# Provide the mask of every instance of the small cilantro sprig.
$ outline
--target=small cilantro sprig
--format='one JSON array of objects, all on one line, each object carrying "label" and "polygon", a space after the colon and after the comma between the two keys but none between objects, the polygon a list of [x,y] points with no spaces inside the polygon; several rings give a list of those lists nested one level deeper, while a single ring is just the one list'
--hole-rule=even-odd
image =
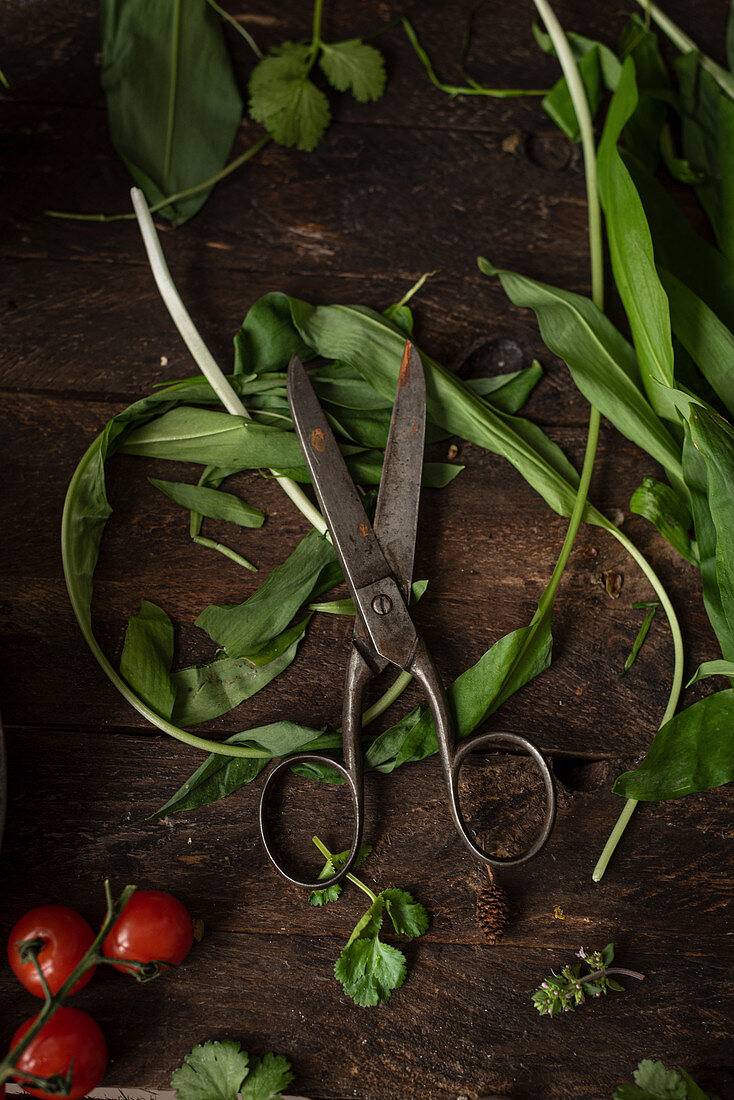
[{"label": "small cilantro sprig", "polygon": [[314,11],[314,27],[310,43],[285,42],[272,48],[253,70],[249,85],[249,109],[251,117],[262,124],[275,141],[285,146],[311,151],[319,144],[331,120],[331,111],[327,97],[311,79],[310,75],[317,60],[326,79],[338,91],[349,91],[360,103],[378,100],[384,91],[386,76],[382,54],[374,47],[366,44],[357,38],[335,43],[326,43],[321,40],[320,31],[323,0],[316,0]]},{"label": "small cilantro sprig", "polygon": [[[325,856],[326,862],[318,878],[323,880],[330,877],[340,868],[344,865],[349,854],[349,850],[339,853],[326,855],[326,849],[322,849],[316,837],[313,841]],[[312,906],[320,907],[338,899],[342,891],[342,886],[337,883],[327,888],[314,890],[309,896],[309,901]],[[366,859],[372,851],[371,845],[362,845],[353,866],[357,869]]]},{"label": "small cilantro sprig", "polygon": [[[532,996],[532,1002],[541,1015],[555,1016],[562,1012],[574,1011],[590,996],[597,997],[611,990],[621,992],[625,989],[609,975],[620,974],[642,980],[644,976],[632,970],[609,967],[614,958],[614,945],[610,943],[602,950],[587,955],[583,947],[576,953],[581,962],[570,966],[565,966],[560,974],[551,973]],[[581,972],[586,967],[586,973]]]},{"label": "small cilantro sprig", "polygon": [[679,1073],[674,1070],[669,1070],[660,1062],[649,1060],[642,1060],[633,1075],[635,1084],[626,1084],[618,1087],[613,1094],[613,1100],[717,1100],[708,1097],[683,1069]]},{"label": "small cilantro sprig", "polygon": [[270,1053],[261,1058],[251,1055],[240,1049],[240,1042],[224,1041],[199,1044],[184,1058],[184,1064],[173,1073],[171,1081],[177,1100],[237,1100],[239,1093],[243,1100],[270,1100],[281,1096],[282,1092],[294,1079],[289,1062],[282,1056]]},{"label": "small cilantro sprig", "polygon": [[[392,991],[403,984],[407,973],[406,958],[401,951],[380,939],[384,914],[388,915],[396,933],[414,938],[423,934],[428,928],[428,916],[423,906],[404,890],[389,888],[376,895],[359,879],[348,873],[347,878],[371,899],[371,904],[354,929],[334,968],[335,975],[348,995],[361,1007],[369,1007],[389,1001]],[[348,852],[331,854],[317,836],[312,840],[327,861],[320,877],[326,878],[345,862]],[[310,898],[311,904],[321,905],[338,898],[331,887],[324,891],[315,891]],[[360,851],[357,863],[362,863],[371,850],[365,846]],[[322,900],[313,900],[317,894]]]}]

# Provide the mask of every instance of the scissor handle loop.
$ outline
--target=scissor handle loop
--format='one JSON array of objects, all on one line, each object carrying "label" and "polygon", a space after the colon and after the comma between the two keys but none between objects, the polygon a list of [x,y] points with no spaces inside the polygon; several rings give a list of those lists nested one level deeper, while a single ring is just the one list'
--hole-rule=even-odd
[{"label": "scissor handle loop", "polygon": [[[353,866],[359,853],[363,827],[363,800],[360,786],[346,766],[330,757],[316,753],[302,752],[287,757],[274,766],[267,775],[261,794],[259,813],[259,823],[262,842],[269,859],[277,871],[291,884],[306,889],[324,889],[341,881]],[[350,791],[354,813],[354,825],[351,845],[347,861],[334,875],[325,879],[307,880],[296,877],[283,865],[275,849],[269,830],[267,820],[268,803],[273,783],[282,771],[300,763],[316,763],[328,766],[338,773],[345,779]]]},{"label": "scissor handle loop", "polygon": [[[505,867],[516,866],[530,859],[540,851],[547,841],[553,829],[556,810],[556,796],[554,779],[550,768],[535,744],[524,736],[514,733],[502,731],[495,731],[477,735],[463,742],[453,755],[450,771],[450,792],[453,816],[461,839],[473,854],[489,866]],[[518,855],[503,857],[489,854],[476,842],[467,825],[461,807],[458,786],[460,770],[467,757],[474,752],[498,742],[516,746],[532,758],[538,766],[544,783],[546,800],[546,811],[541,829],[533,843]]]}]

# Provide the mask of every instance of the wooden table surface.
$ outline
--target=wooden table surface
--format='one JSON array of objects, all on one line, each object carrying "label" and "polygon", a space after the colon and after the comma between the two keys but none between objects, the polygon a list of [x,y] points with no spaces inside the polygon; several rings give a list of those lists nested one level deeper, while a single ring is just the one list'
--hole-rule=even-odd
[{"label": "wooden table surface", "polygon": [[[0,865],[0,940],[27,907],[61,901],[99,921],[103,879],[172,891],[204,922],[205,935],[178,974],[142,987],[104,973],[75,1002],[96,1016],[110,1043],[109,1084],[161,1088],[195,1042],[233,1037],[250,1051],[287,1054],[297,1075],[294,1091],[328,1100],[424,1097],[607,1098],[645,1057],[688,1068],[704,1088],[734,1097],[731,1033],[731,788],[639,809],[602,884],[592,884],[591,870],[622,805],[610,783],[643,754],[664,708],[671,674],[671,641],[660,614],[631,673],[618,677],[642,618],[630,605],[651,595],[640,573],[610,537],[582,528],[558,595],[551,669],[514,697],[489,726],[530,733],[551,757],[560,788],[558,822],[550,844],[533,862],[503,876],[515,914],[502,944],[488,946],[475,920],[475,898],[484,878],[453,834],[436,759],[367,780],[371,857],[363,872],[370,886],[408,888],[429,910],[430,931],[405,947],[410,976],[388,1005],[362,1010],[345,998],[331,970],[362,908],[352,888],[338,904],[316,911],[267,866],[257,835],[258,783],[198,812],[147,820],[201,761],[199,754],[152,729],[114,692],[85,646],[67,599],[59,555],[59,522],[66,485],[82,452],[111,416],[162,381],[195,373],[154,288],[135,225],[52,221],[44,209],[124,211],[129,180],[109,141],[99,81],[96,5],[75,0],[4,0],[0,60],[11,84],[3,110],[2,357],[3,528],[0,585],[2,708],[8,741],[9,805]],[[318,303],[355,302],[383,309],[425,272],[436,271],[415,301],[418,344],[466,377],[514,369],[540,357],[546,374],[524,410],[579,464],[589,410],[562,365],[543,348],[533,315],[510,306],[499,286],[477,273],[476,255],[588,294],[586,214],[581,157],[532,100],[452,100],[430,86],[399,27],[379,39],[390,70],[386,95],[375,105],[335,96],[335,123],[313,155],[273,147],[217,189],[199,215],[180,229],[161,228],[170,267],[197,324],[222,364],[231,363],[231,338],[252,301],[276,288]],[[566,525],[503,460],[463,443],[465,470],[446,490],[424,492],[415,575],[431,581],[416,615],[447,681],[467,667],[498,637],[528,622],[560,549]],[[144,598],[160,603],[175,620],[180,664],[211,656],[211,642],[191,624],[207,603],[240,602],[261,580],[189,541],[184,513],[148,486],[146,475],[191,478],[191,468],[128,458],[110,462],[111,519],[97,575],[93,618],[105,651],[118,660],[126,621]],[[651,557],[673,597],[685,631],[688,670],[716,655],[695,572],[628,509],[630,494],[654,463],[605,424],[590,494]],[[208,729],[225,734],[284,717],[312,724],[337,719],[350,627],[346,620],[316,615],[294,665],[271,686]],[[556,80],[556,64],[533,43],[531,5],[488,2],[477,20],[472,71],[484,83],[544,87]],[[557,1020],[538,1017],[529,998],[548,971],[612,940],[621,964],[645,973],[645,981]],[[404,11],[414,20],[440,71],[452,74],[461,45],[465,0],[396,3],[328,3],[327,34],[334,39],[368,32]],[[307,525],[273,483],[252,474],[233,485],[268,514],[260,532],[208,527],[268,571],[294,547]],[[309,32],[310,5],[290,1],[230,6],[264,46]],[[722,54],[726,4],[666,0],[666,9],[717,59]],[[566,28],[614,42],[624,20],[618,4],[565,0],[556,6]],[[513,760],[493,768],[510,832],[524,819],[527,768]],[[36,1007],[3,966],[0,970],[1,1043]],[[338,843],[339,797],[327,791],[324,804],[297,809],[296,824]],[[609,568],[624,575],[620,598],[611,600],[599,578]],[[243,43],[230,39],[243,85],[252,65]],[[246,120],[236,142],[242,151],[260,131]],[[420,697],[410,688],[398,712]]]}]

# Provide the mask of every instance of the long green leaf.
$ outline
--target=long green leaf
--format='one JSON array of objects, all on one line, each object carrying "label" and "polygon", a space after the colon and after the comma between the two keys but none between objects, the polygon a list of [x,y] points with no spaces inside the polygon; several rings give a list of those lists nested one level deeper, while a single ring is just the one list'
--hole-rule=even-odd
[{"label": "long green leaf", "polygon": [[260,756],[252,759],[229,758],[213,752],[179,789],[153,816],[158,817],[171,813],[194,809],[227,796],[253,780],[274,756],[284,756],[319,743],[320,731],[289,722],[283,721],[235,734],[223,744],[244,746],[260,752]]},{"label": "long green leaf", "polygon": [[232,522],[241,526],[255,528],[262,526],[265,518],[263,512],[234,495],[211,487],[166,481],[149,477],[150,483],[175,502],[185,508],[207,517]]},{"label": "long green leaf", "polygon": [[611,259],[617,287],[629,321],[643,383],[651,404],[658,414],[677,422],[677,412],[666,395],[666,388],[675,386],[673,349],[667,299],[656,270],[651,236],[640,197],[617,149],[617,142],[624,126],[637,107],[638,100],[633,60],[628,57],[624,63],[618,87],[611,101],[599,149],[598,163],[599,189],[606,220]]},{"label": "long green leaf", "polygon": [[[151,205],[209,179],[224,167],[242,118],[243,105],[219,20],[204,0],[173,3],[169,0],[102,0],[102,84],[106,95],[110,133],[113,144]],[[209,188],[160,211],[178,225],[197,212],[209,195]]]},{"label": "long green leaf", "polygon": [[702,663],[698,668],[686,686],[689,687],[703,679],[713,676],[725,676],[730,679],[734,678],[734,662],[726,660],[720,659]]},{"label": "long green leaf", "polygon": [[680,476],[680,449],[660,418],[650,405],[640,387],[637,363],[633,350],[603,313],[587,298],[496,267],[480,257],[479,268],[486,275],[498,275],[506,294],[516,305],[533,309],[537,316],[543,340],[551,351],[566,362],[576,385],[588,400],[607,416],[622,434],[640,446],[665,467]]},{"label": "long green leaf", "polygon": [[734,336],[702,299],[689,289],[671,273],[659,268],[661,280],[669,299],[673,331],[726,407],[734,416]]},{"label": "long green leaf", "polygon": [[706,697],[675,716],[659,730],[642,764],[636,770],[622,774],[614,783],[614,793],[642,801],[668,800],[719,786],[734,780],[734,690],[728,689]]},{"label": "long green leaf", "polygon": [[[422,355],[426,376],[428,412],[432,420],[448,431],[501,455],[511,462],[553,509],[563,515],[570,515],[579,476],[558,447],[538,428],[525,419],[497,413],[460,381],[427,356]],[[376,388],[387,396],[394,396],[404,340],[403,335],[377,314],[356,306],[314,306],[292,298],[291,307],[294,319],[303,336],[321,355],[348,361]],[[584,515],[586,521],[612,531],[614,526],[591,505],[587,504]]]},{"label": "long green leaf", "polygon": [[627,149],[652,171],[656,169],[660,153],[661,131],[666,119],[668,107],[665,100],[670,93],[670,80],[666,66],[659,49],[657,35],[635,14],[623,30],[620,40],[619,51],[621,57],[631,56],[634,62],[638,86],[639,98],[637,107],[626,123],[624,133],[624,143]]},{"label": "long green leaf", "polygon": [[304,635],[308,619],[282,632],[267,648],[267,660],[264,651],[245,657],[236,658],[222,657],[204,664],[179,670],[172,675],[171,680],[176,693],[171,718],[179,726],[192,726],[209,720],[228,712],[266,686],[295,659],[298,646]]},{"label": "long green leaf", "polygon": [[690,509],[672,487],[653,478],[646,477],[630,499],[630,511],[648,519],[665,539],[691,564],[698,565],[698,552],[690,537],[690,531],[693,520]]},{"label": "long green leaf", "polygon": [[330,570],[331,583],[337,583],[333,578],[335,558],[333,547],[319,532],[312,530],[281,565],[274,568],[256,592],[241,604],[233,606],[210,605],[197,618],[196,625],[203,629],[232,658],[242,657],[255,648],[263,645],[282,631],[313,592],[326,570]]},{"label": "long green leaf", "polygon": [[132,689],[155,711],[165,719],[170,719],[175,697],[171,676],[174,648],[174,637],[173,624],[164,610],[152,602],[143,600],[138,614],[129,618],[120,664],[120,672]]}]

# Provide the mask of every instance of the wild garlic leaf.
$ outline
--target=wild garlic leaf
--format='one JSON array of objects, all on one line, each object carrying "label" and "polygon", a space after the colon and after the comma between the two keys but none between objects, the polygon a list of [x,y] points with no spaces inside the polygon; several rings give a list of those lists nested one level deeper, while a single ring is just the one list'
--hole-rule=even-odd
[{"label": "wild garlic leaf", "polygon": [[240,1090],[242,1100],[270,1100],[275,1097],[280,1097],[283,1091],[294,1079],[290,1063],[284,1056],[268,1053],[262,1058],[250,1055],[249,1072]]},{"label": "wild garlic leaf", "polygon": [[363,103],[378,100],[384,92],[386,77],[383,57],[379,50],[356,38],[338,43],[327,44],[323,43],[319,63],[330,84],[339,91],[349,90],[358,101]]},{"label": "wild garlic leaf", "polygon": [[[102,49],[101,82],[105,92],[111,141],[150,204],[207,181],[225,166],[241,120],[243,106],[220,21],[206,3],[152,4],[147,0],[101,0]],[[209,188],[159,211],[178,225],[196,213],[209,196]]]},{"label": "wild garlic leaf", "polygon": [[209,1042],[196,1046],[184,1059],[184,1064],[172,1073],[171,1084],[176,1093],[177,1100],[237,1100],[237,1095],[248,1073],[248,1055],[240,1049],[240,1043],[233,1041]]},{"label": "wild garlic leaf", "polygon": [[196,625],[207,632],[211,638],[232,658],[245,656],[253,649],[263,645],[285,628],[318,585],[323,573],[328,572],[331,578],[336,566],[333,546],[314,528],[302,539],[296,548],[282,564],[275,567],[255,593],[242,603],[234,606],[210,605],[197,618]]},{"label": "wild garlic leaf", "polygon": [[734,679],[734,662],[726,660],[720,659],[702,663],[699,665],[696,671],[685,687],[689,687],[703,679],[712,676],[719,675]]},{"label": "wild garlic leaf", "polygon": [[225,797],[253,780],[274,756],[284,756],[307,747],[316,750],[336,748],[335,740],[341,745],[341,739],[314,729],[286,721],[281,721],[234,734],[223,743],[247,746],[255,750],[252,757],[228,757],[218,753],[211,753],[182,786],[152,817],[194,809]]},{"label": "wild garlic leaf", "polygon": [[358,938],[345,947],[335,965],[335,975],[348,995],[361,1007],[369,1007],[389,1001],[392,991],[403,985],[407,972],[405,957],[398,949],[383,943],[376,934],[373,938]]},{"label": "wild garlic leaf", "polygon": [[241,526],[255,528],[262,526],[265,517],[262,511],[256,507],[248,504],[236,495],[206,486],[167,481],[149,477],[150,483],[179,505],[201,515],[234,523]]},{"label": "wild garlic leaf", "polygon": [[658,731],[643,761],[636,770],[624,773],[616,779],[613,789],[614,793],[641,801],[655,801],[679,798],[685,795],[718,787],[734,780],[734,690],[726,689],[705,697],[674,716]]},{"label": "wild garlic leaf", "polygon": [[143,600],[138,614],[129,618],[120,664],[121,675],[146,704],[164,719],[170,719],[176,695],[171,676],[174,647],[174,637],[173,624],[164,610],[152,602]]},{"label": "wild garlic leaf", "polygon": [[687,504],[672,487],[651,477],[645,477],[633,494],[630,503],[630,511],[648,519],[665,539],[691,564],[698,564],[698,554],[691,538],[692,514]]},{"label": "wild garlic leaf", "polygon": [[249,85],[250,99],[249,112],[254,121],[261,122],[278,143],[288,147],[295,146],[301,150],[310,151],[318,145],[330,121],[330,110],[327,98],[308,77],[308,48],[285,43],[277,53],[273,53],[260,61],[253,71]]},{"label": "wild garlic leaf", "polygon": [[620,675],[626,674],[634,663],[644,643],[656,612],[657,605],[650,608],[645,619],[642,624],[634,641],[630,652],[625,661],[622,671]]},{"label": "wild garlic leaf", "polygon": [[298,646],[304,635],[309,618],[281,632],[267,646],[253,653],[255,660],[248,654],[237,658],[219,657],[201,665],[184,668],[172,673],[171,680],[176,695],[171,715],[174,722],[183,727],[195,725],[212,719],[228,712],[263,689],[295,659]]},{"label": "wild garlic leaf", "polygon": [[429,922],[426,910],[420,903],[416,902],[408,892],[397,888],[390,888],[383,891],[381,895],[385,902],[385,909],[388,914],[397,933],[412,937],[418,937],[427,931]]}]

